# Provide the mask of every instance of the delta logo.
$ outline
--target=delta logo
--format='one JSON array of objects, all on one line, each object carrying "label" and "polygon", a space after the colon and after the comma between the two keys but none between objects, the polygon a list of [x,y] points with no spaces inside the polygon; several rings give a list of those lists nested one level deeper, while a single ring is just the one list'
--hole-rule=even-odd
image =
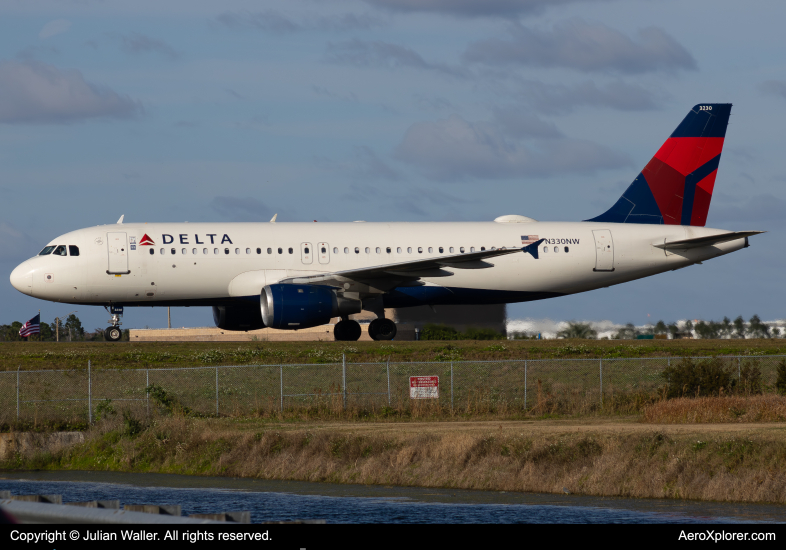
[{"label": "delta logo", "polygon": [[146,246],[144,245],[151,246],[155,246],[155,242],[146,234],[144,234],[139,243],[140,246]]}]

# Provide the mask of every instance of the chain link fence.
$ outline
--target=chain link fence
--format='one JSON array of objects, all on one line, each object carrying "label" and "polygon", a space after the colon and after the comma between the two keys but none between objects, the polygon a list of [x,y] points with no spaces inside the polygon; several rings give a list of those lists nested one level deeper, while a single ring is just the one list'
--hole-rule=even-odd
[{"label": "chain link fence", "polygon": [[[72,370],[0,371],[0,422],[60,421],[93,422],[106,405],[148,415],[161,405],[150,392],[153,387],[162,390],[181,407],[204,416],[236,416],[288,410],[325,409],[340,412],[350,409],[379,411],[434,406],[461,412],[508,411],[535,412],[588,412],[603,406],[604,401],[636,394],[655,394],[665,385],[663,370],[683,358],[655,357],[651,358],[585,359],[556,359],[489,361],[348,363],[260,365],[207,366],[186,368],[127,369],[96,369]],[[747,367],[757,367],[761,373],[761,387],[764,392],[774,392],[778,366],[786,356],[724,356],[690,358],[698,362],[709,360],[721,361],[725,369],[741,381]],[[411,390],[412,377],[438,377],[438,388],[432,399],[414,399]]]}]

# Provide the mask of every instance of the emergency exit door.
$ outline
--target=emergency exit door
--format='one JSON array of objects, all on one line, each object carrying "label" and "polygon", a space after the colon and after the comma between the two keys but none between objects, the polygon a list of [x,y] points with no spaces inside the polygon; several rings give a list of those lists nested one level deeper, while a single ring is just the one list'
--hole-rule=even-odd
[{"label": "emergency exit door", "polygon": [[130,273],[128,266],[128,253],[127,234],[124,232],[109,232],[107,235],[108,257],[108,265],[107,274],[126,274]]},{"label": "emergency exit door", "polygon": [[610,230],[593,230],[593,234],[596,248],[596,265],[593,271],[614,271],[614,248],[612,236]]},{"label": "emergency exit door", "polygon": [[302,263],[307,265],[312,264],[313,260],[313,248],[311,243],[301,243],[301,255]]}]

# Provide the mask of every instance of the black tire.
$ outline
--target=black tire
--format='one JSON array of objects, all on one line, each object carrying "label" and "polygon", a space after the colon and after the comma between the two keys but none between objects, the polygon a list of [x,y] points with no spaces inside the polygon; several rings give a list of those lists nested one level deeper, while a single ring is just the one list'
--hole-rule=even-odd
[{"label": "black tire", "polygon": [[372,321],[369,326],[368,331],[371,338],[376,341],[384,341],[393,340],[395,337],[397,332],[397,328],[395,324],[392,320],[381,318],[379,318]]},{"label": "black tire", "polygon": [[106,340],[113,342],[119,341],[122,337],[122,331],[119,327],[111,326],[105,330],[104,335]]},{"label": "black tire", "polygon": [[337,323],[334,329],[334,336],[336,341],[356,341],[361,337],[362,330],[359,324],[353,320],[347,320],[345,321],[341,321]]}]

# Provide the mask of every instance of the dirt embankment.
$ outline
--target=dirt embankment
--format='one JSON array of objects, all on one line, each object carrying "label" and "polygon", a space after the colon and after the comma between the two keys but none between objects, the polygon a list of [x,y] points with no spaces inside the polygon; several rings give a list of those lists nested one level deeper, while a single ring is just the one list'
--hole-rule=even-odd
[{"label": "dirt embankment", "polygon": [[65,450],[23,456],[1,463],[3,467],[157,472],[354,483],[515,491],[566,492],[605,496],[680,498],[725,501],[786,503],[786,426],[779,424],[646,425],[632,419],[572,421],[440,422],[383,423],[312,422],[292,424],[256,421],[174,418],[160,419],[136,434],[118,421],[95,426],[87,435],[85,442]]}]

